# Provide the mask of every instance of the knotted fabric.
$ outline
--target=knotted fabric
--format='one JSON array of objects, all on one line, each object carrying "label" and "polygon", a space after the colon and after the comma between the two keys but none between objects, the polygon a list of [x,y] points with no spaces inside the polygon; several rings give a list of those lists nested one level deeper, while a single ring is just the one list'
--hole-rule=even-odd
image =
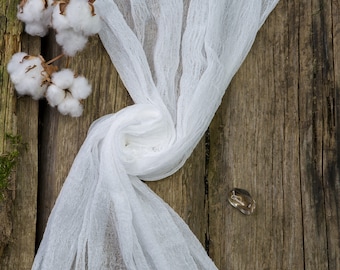
[{"label": "knotted fabric", "polygon": [[153,269],[162,270],[217,269],[199,242],[181,218],[140,180],[158,180],[170,175],[182,166],[202,137],[220,104],[225,90],[250,49],[258,29],[279,0],[96,0],[96,11],[102,17],[103,26],[100,37],[135,104],[116,113],[104,116],[92,124],[87,137],[76,158],[50,216],[45,233],[33,265],[33,269],[91,269]]}]

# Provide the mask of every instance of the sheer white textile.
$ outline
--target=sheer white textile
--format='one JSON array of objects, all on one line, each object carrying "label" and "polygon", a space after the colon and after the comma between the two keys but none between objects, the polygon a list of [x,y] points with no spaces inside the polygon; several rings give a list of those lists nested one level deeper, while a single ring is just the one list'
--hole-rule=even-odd
[{"label": "sheer white textile", "polygon": [[206,130],[231,79],[248,53],[258,29],[279,0],[97,0],[95,6],[103,21],[103,28],[100,34],[101,39],[131,96],[136,104],[110,115],[102,117],[91,126],[87,138],[78,154],[50,216],[46,230],[32,269],[97,269],[217,269],[199,242],[179,216],[140,180],[157,180],[172,174],[182,166]]}]

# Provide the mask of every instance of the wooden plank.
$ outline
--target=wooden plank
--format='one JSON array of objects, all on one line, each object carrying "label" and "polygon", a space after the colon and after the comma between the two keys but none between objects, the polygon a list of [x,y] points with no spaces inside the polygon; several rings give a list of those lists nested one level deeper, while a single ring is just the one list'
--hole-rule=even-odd
[{"label": "wooden plank", "polygon": [[317,138],[322,142],[322,156],[318,157],[322,160],[322,184],[324,191],[324,206],[327,235],[327,247],[328,265],[329,269],[340,269],[340,192],[340,93],[340,2],[337,0],[321,2],[319,4],[321,10],[319,16],[320,24],[318,31],[319,49],[315,49],[314,53],[317,59],[318,73],[321,79],[315,78],[315,89],[322,89],[322,116],[320,116],[322,123],[322,137]]},{"label": "wooden plank", "polygon": [[26,35],[21,36],[21,25],[16,18],[17,2],[9,0],[0,2],[0,34],[1,38],[0,43],[0,125],[0,153],[11,150],[5,142],[5,134],[10,134],[22,136],[22,142],[26,143],[29,151],[21,151],[18,158],[16,171],[12,174],[9,189],[4,200],[0,202],[0,236],[0,269],[31,269],[35,251],[36,209],[38,162],[38,102],[25,97],[17,100],[13,88],[6,70],[6,66],[12,54],[21,50],[25,51],[32,54],[37,54],[40,50],[40,43],[39,39],[28,38]]},{"label": "wooden plank", "polygon": [[[322,7],[320,1],[311,1],[300,7],[306,12],[301,12],[301,20],[300,43],[302,55],[300,62],[300,89],[299,93],[300,123],[301,178],[302,187],[301,191],[303,206],[304,238],[305,260],[305,266],[309,269],[335,269],[330,266],[328,261],[326,216],[324,184],[322,149],[325,142],[323,135],[326,122],[323,115],[324,100],[323,99],[323,92],[328,92],[329,84],[322,78],[328,71],[333,72],[333,68],[324,73],[323,69],[325,65],[329,66],[327,55],[323,55],[326,44],[328,50],[333,51],[329,45],[324,43],[332,40],[323,40],[327,35],[331,34],[331,28],[325,29],[325,22],[323,16],[329,12]],[[303,32],[303,29],[309,29],[309,31]]]},{"label": "wooden plank", "polygon": [[[230,86],[222,105],[210,128],[211,156],[208,175],[209,183],[209,212],[210,252],[219,269],[338,269],[340,252],[339,191],[340,183],[339,134],[339,83],[340,79],[339,66],[339,1],[305,1],[281,1],[261,30],[249,55]],[[228,191],[235,186],[247,189],[254,197],[257,202],[257,210],[253,216],[244,216],[229,205],[226,200]]]},{"label": "wooden plank", "polygon": [[[18,24],[7,25],[7,20],[12,19],[7,17],[13,17],[12,12],[6,16],[7,7],[4,3],[0,3],[0,36],[5,38],[0,39],[0,114],[0,154],[4,154],[8,149],[6,138],[6,134],[16,134],[15,125],[12,112],[15,110],[15,100],[12,93],[13,90],[10,85],[5,63],[9,61],[9,55],[13,53],[13,50],[18,49],[20,45],[20,41],[19,37],[20,33],[20,28]],[[0,201],[0,217],[1,221],[0,226],[0,259],[2,256],[3,252],[11,237],[12,221],[10,216],[10,212],[12,207],[11,193],[4,192],[2,201]],[[10,12],[14,7],[9,7]],[[12,50],[10,44],[14,45]],[[11,179],[11,183],[15,180]]]}]

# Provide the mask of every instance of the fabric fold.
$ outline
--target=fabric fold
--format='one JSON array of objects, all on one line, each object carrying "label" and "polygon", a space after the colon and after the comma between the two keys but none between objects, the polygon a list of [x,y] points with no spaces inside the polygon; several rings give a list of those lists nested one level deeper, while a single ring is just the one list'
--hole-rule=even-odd
[{"label": "fabric fold", "polygon": [[96,0],[95,7],[103,22],[103,28],[99,36],[135,104],[113,114],[102,117],[92,124],[87,137],[74,162],[51,214],[32,269],[64,270],[73,269],[170,269],[174,270],[191,269],[217,269],[214,264],[187,225],[168,205],[145,185],[141,180],[159,180],[177,171],[185,162],[205,132],[220,103],[226,88],[249,51],[258,30],[278,0],[208,0],[204,1],[198,0]]},{"label": "fabric fold", "polygon": [[[132,163],[124,164],[125,160],[131,157],[130,149],[126,152],[130,142],[131,136],[136,134],[134,128],[143,129],[143,123],[154,128],[156,123],[150,117],[154,116],[161,128],[165,122],[158,120],[160,111],[149,105],[141,105],[137,104],[126,108],[118,113],[100,119],[92,125],[87,138],[79,152],[50,216],[45,233],[32,269],[216,269],[214,265],[199,242],[179,216],[137,177],[128,173],[125,167],[131,167]],[[148,151],[160,151],[154,148],[155,140],[151,140],[150,145],[144,142],[144,147],[150,146],[150,150],[143,149],[140,153],[148,155]],[[137,135],[137,141],[141,139]]]}]

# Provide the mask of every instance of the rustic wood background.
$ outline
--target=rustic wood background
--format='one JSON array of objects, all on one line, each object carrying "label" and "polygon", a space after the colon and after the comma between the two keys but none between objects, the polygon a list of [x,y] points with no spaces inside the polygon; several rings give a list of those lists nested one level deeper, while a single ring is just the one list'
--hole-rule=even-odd
[{"label": "rustic wood background", "polygon": [[[180,214],[200,240],[220,269],[340,269],[340,58],[340,0],[281,0],[262,28],[249,55],[233,80],[217,113],[207,133],[183,168],[174,175],[162,181],[148,184]],[[52,37],[41,40],[21,34],[22,26],[15,18],[17,0],[0,0],[0,154],[7,149],[4,133],[20,134],[30,148],[21,154],[5,199],[0,204],[0,270],[30,269],[33,260],[36,244],[40,241],[49,214],[65,178],[92,121],[103,115],[117,111],[132,103],[98,38],[92,38],[86,49],[71,61],[72,68],[90,79],[94,92],[86,102],[83,116],[77,119],[62,116],[46,105],[45,101],[38,102],[26,97],[17,98],[8,77],[5,66],[13,53],[21,50],[33,54],[42,53],[48,60],[60,52]],[[257,208],[253,216],[244,216],[227,203],[227,192],[235,186],[249,190],[257,202]]]}]

